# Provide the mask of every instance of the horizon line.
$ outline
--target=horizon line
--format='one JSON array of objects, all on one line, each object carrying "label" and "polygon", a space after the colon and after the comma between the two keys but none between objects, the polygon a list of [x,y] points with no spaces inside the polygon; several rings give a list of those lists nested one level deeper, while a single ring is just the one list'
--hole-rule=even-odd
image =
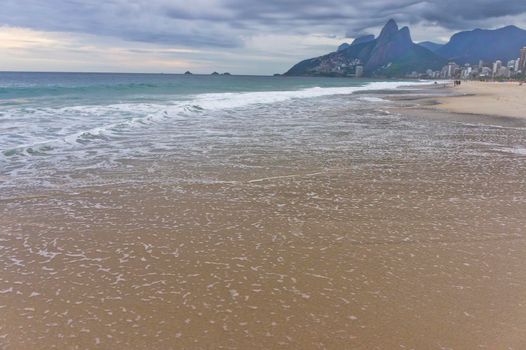
[{"label": "horizon line", "polygon": [[[148,74],[153,75],[183,75],[206,76],[212,76],[214,72],[210,73],[191,73],[192,74],[179,73],[167,72],[169,73],[161,72],[122,72],[100,71],[55,71],[51,70],[49,71],[41,70],[43,71],[37,70],[34,71],[30,70],[0,70],[0,73],[34,73],[43,74],[50,73],[73,74],[131,74],[144,75]],[[273,77],[273,74],[263,75],[265,74],[242,74],[228,73],[232,76],[258,76]],[[224,75],[225,72],[214,76],[229,76],[228,74]],[[283,73],[274,73],[276,74],[283,75]]]}]

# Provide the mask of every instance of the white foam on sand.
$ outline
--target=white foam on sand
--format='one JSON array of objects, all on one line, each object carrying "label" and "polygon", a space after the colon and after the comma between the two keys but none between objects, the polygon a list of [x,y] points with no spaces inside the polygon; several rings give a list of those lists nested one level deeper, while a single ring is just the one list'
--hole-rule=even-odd
[{"label": "white foam on sand", "polygon": [[512,148],[499,148],[494,150],[501,152],[506,153],[523,156],[526,156],[526,148],[522,147],[516,147]]},{"label": "white foam on sand", "polygon": [[369,102],[376,102],[380,103],[387,102],[387,100],[380,98],[376,97],[364,96],[359,98],[360,101]]}]

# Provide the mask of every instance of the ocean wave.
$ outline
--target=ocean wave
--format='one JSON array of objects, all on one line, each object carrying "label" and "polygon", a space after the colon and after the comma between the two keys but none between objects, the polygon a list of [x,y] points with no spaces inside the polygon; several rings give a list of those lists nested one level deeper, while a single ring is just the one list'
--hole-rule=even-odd
[{"label": "ocean wave", "polygon": [[[392,90],[404,87],[416,86],[425,82],[372,82],[363,86],[343,87],[314,87],[301,90],[287,91],[273,91],[234,93],[217,93],[201,94],[194,97],[196,104],[204,109],[212,110],[237,108],[255,104],[268,104],[282,102],[293,99],[313,98],[326,96],[339,95],[349,95],[356,92],[386,90]],[[369,102],[377,102],[376,100]]]},{"label": "ocean wave", "polygon": [[[56,108],[11,108],[6,114],[11,113],[11,117],[15,119],[32,115],[31,119],[47,120],[50,125],[49,129],[59,129],[61,131],[45,135],[38,125],[34,126],[28,125],[24,128],[20,128],[21,136],[27,140],[35,139],[20,145],[3,145],[2,154],[6,157],[17,156],[41,156],[53,151],[60,145],[80,146],[95,142],[110,142],[113,137],[130,128],[143,127],[171,118],[182,117],[195,117],[208,111],[212,111],[241,108],[253,105],[278,103],[296,99],[304,99],[335,95],[349,95],[358,91],[381,90],[390,90],[419,84],[414,82],[373,82],[362,86],[344,87],[316,87],[299,90],[226,93],[207,93],[189,96],[186,101],[177,102],[169,101],[165,104],[155,103],[126,103],[102,105],[84,105]],[[378,102],[376,99],[368,102]]]}]

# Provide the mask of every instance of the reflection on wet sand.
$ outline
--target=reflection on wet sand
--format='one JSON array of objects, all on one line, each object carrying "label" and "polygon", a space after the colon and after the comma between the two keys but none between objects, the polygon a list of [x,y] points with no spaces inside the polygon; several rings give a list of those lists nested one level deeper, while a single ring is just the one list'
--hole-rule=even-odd
[{"label": "reflection on wet sand", "polygon": [[[153,164],[133,163],[133,171],[153,177],[151,181],[124,181],[113,178],[96,185],[85,185],[66,190],[44,190],[22,195],[11,193],[0,201],[0,260],[3,272],[0,277],[0,344],[9,349],[95,348],[142,349],[319,349],[520,349],[526,346],[526,236],[526,158],[505,151],[507,143],[525,140],[525,130],[450,125],[444,122],[406,122],[414,128],[407,134],[388,136],[372,152],[366,135],[357,141],[342,131],[332,140],[342,145],[321,158],[316,152],[298,153],[269,148],[266,155],[247,148],[221,150],[224,157],[238,157],[238,163],[249,154],[252,167],[216,167],[211,163],[182,167],[180,161]],[[189,172],[214,181],[181,181]]]}]

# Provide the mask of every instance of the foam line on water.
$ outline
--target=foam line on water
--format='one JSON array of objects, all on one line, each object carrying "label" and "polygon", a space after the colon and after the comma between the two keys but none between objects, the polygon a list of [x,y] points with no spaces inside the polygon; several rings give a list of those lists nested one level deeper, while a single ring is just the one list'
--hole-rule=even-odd
[{"label": "foam line on water", "polygon": [[429,83],[425,82],[416,82],[375,82],[369,83],[363,86],[345,87],[330,87],[326,88],[316,87],[301,90],[291,91],[274,91],[235,93],[221,93],[203,94],[195,96],[194,102],[203,108],[212,110],[243,107],[248,105],[257,104],[265,104],[281,102],[293,99],[312,98],[335,95],[346,95],[361,91],[388,90],[393,90],[402,87],[416,86]]},{"label": "foam line on water", "polygon": [[[31,155],[36,151],[47,150],[47,146],[57,146],[61,144],[68,144],[72,146],[79,146],[84,142],[88,142],[94,139],[110,138],[120,130],[132,127],[141,127],[168,118],[172,118],[186,114],[196,114],[211,111],[240,108],[258,104],[272,104],[294,99],[302,99],[336,95],[348,95],[359,91],[380,90],[392,90],[402,87],[419,85],[424,82],[372,82],[362,86],[344,87],[316,87],[299,90],[226,93],[208,93],[190,96],[186,101],[176,102],[170,102],[166,104],[152,103],[128,103],[104,105],[78,106],[55,108],[45,108],[33,109],[13,107],[3,113],[13,112],[14,119],[30,114],[47,118],[51,116],[58,119],[53,122],[53,126],[64,124],[69,133],[65,134],[45,135],[37,128],[20,128],[21,134],[27,141],[17,145],[3,145],[0,154],[6,157],[16,154]],[[99,120],[103,123],[111,120],[108,124],[98,125]],[[87,122],[96,124],[86,126]]]}]

